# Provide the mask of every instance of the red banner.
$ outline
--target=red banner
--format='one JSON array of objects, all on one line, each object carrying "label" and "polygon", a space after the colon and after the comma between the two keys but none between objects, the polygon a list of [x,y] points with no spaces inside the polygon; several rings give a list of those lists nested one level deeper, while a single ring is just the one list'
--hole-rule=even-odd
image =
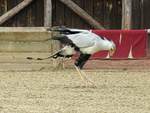
[{"label": "red banner", "polygon": [[[97,34],[97,35],[105,37],[110,40],[113,40],[116,45],[116,51],[112,58],[116,59],[120,59],[135,58],[141,58],[146,56],[147,44],[147,40],[148,36],[146,31],[144,30],[93,30],[91,31]],[[109,58],[108,52],[106,51],[101,51],[97,53],[92,56],[91,59],[108,58]]]}]

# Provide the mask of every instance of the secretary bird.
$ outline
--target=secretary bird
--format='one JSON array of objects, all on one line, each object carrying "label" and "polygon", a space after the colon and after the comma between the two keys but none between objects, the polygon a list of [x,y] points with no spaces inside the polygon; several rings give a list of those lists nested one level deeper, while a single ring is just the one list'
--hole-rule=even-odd
[{"label": "secretary bird", "polygon": [[[52,55],[46,58],[38,58],[38,60],[42,60],[50,58],[54,58],[55,59],[59,57],[68,58],[73,56],[76,52],[80,53],[79,57],[76,60],[74,64],[74,65],[82,80],[85,81],[86,79],[86,83],[89,82],[93,84],[94,85],[93,81],[92,81],[88,78],[87,77],[85,73],[82,69],[83,69],[83,67],[90,57],[90,56],[99,51],[106,50],[108,51],[110,56],[112,56],[114,53],[116,49],[115,43],[112,41],[107,40],[105,37],[101,37],[92,32],[88,30],[76,29],[72,29],[64,27],[57,27],[49,30],[54,31],[61,33],[60,34],[59,36],[52,37],[53,40],[58,40],[63,46],[64,47]],[[28,59],[30,59],[29,57]]]}]

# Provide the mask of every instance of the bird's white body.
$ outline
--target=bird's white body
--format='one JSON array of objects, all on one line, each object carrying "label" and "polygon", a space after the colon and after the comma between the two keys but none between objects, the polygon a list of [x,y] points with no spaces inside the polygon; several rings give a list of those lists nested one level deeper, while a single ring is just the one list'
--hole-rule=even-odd
[{"label": "bird's white body", "polygon": [[[108,39],[103,39],[99,36],[94,33],[91,33],[93,32],[87,30],[83,30],[81,33],[68,35],[66,36],[71,40],[72,40],[75,45],[80,48],[80,51],[85,54],[93,54],[99,51],[104,50],[108,50],[110,49],[112,45],[111,45],[110,41],[106,40]],[[74,52],[73,50],[72,52]]]}]

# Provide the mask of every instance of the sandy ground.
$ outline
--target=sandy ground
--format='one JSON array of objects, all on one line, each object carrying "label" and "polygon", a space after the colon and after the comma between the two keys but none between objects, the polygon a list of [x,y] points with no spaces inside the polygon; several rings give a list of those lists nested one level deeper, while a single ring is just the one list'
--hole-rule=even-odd
[{"label": "sandy ground", "polygon": [[[91,61],[86,64],[85,71],[89,78],[93,80],[97,86],[97,88],[95,88],[90,85],[86,88],[84,82],[80,78],[75,70],[71,67],[72,63],[65,63],[66,69],[60,70],[55,70],[51,68],[52,64],[47,61],[28,61],[24,58],[29,55],[29,54],[25,53],[19,54],[13,53],[1,53],[0,56],[0,113],[150,113],[150,70],[149,68],[150,64],[150,60],[119,60],[115,60],[111,61],[109,60]],[[41,54],[42,58],[48,54]],[[32,56],[37,56],[37,54],[30,54]]]}]

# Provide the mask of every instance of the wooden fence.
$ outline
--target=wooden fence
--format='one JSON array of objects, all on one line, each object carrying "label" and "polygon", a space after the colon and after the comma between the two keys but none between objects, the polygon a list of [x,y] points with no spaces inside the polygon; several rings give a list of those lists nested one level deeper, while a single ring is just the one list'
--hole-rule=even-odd
[{"label": "wooden fence", "polygon": [[[121,0],[77,0],[73,0],[76,4],[82,8],[89,14],[97,21],[101,23],[104,27],[108,28],[112,28],[117,29],[121,28]],[[33,1],[30,5],[25,8],[15,16],[10,19],[0,26],[22,26],[20,27],[29,26],[44,26],[44,0],[33,0]],[[68,8],[67,6],[60,2],[60,0],[52,0],[52,25],[65,25],[69,27],[84,28],[93,28],[88,23]],[[0,0],[0,15],[4,14],[5,13],[9,10],[15,6],[19,3],[23,1],[24,0]]]},{"label": "wooden fence", "polygon": [[[122,0],[71,0],[84,10],[98,22],[102,24],[106,29],[120,29],[122,25]],[[45,11],[44,1],[51,1],[49,0],[32,0],[34,1],[14,16],[0,26],[9,26],[7,27],[15,26],[26,27],[24,26],[32,27],[30,26],[35,27],[44,26],[44,9]],[[52,25],[65,25],[69,27],[82,28],[93,28],[93,27],[69,8],[64,4],[60,1],[64,1],[62,0],[52,0]],[[145,28],[149,28],[150,26],[149,18],[150,18],[149,10],[150,8],[150,1],[148,0],[130,0],[128,1],[132,1],[132,16],[131,14],[132,20],[131,18],[132,24],[131,22],[133,30],[134,29]],[[0,16],[2,15],[23,1],[24,0],[0,0]],[[124,3],[125,0],[123,0]]]},{"label": "wooden fence", "polygon": [[[117,29],[121,28],[121,0],[86,0],[73,0],[73,1],[86,11],[89,14],[106,28],[119,28]],[[64,25],[79,28],[90,28],[92,27],[88,24],[81,18],[76,14],[73,12],[67,7],[59,1],[57,0],[53,0],[53,25],[64,24]],[[59,13],[60,12],[62,13]]]}]

